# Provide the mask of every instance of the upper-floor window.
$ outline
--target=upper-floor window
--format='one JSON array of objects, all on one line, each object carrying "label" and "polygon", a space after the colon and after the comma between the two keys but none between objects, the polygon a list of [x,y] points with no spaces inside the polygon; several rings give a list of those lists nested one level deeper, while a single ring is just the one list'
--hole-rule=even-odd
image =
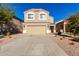
[{"label": "upper-floor window", "polygon": [[33,14],[28,14],[28,19],[33,19]]},{"label": "upper-floor window", "polygon": [[46,17],[46,15],[44,14],[40,14],[40,19],[43,19],[43,21]]}]

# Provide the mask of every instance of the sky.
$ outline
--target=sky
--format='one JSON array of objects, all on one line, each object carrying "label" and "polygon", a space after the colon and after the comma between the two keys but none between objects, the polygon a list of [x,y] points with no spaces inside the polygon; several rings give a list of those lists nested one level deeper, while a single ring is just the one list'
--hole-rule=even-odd
[{"label": "sky", "polygon": [[37,8],[41,8],[47,10],[50,14],[50,16],[54,17],[54,22],[57,22],[61,20],[65,20],[70,16],[74,14],[79,13],[79,3],[14,3],[10,4],[12,8],[14,8],[15,15],[22,20],[24,20],[24,11],[27,11],[28,9]]}]

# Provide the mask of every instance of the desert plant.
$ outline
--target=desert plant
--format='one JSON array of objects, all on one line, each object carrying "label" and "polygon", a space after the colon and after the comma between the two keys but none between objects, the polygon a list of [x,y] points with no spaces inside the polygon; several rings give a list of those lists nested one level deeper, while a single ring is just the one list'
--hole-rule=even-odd
[{"label": "desert plant", "polygon": [[66,20],[68,21],[67,28],[68,32],[72,33],[74,36],[74,40],[77,34],[78,36],[79,32],[79,14],[76,14],[71,16]]}]

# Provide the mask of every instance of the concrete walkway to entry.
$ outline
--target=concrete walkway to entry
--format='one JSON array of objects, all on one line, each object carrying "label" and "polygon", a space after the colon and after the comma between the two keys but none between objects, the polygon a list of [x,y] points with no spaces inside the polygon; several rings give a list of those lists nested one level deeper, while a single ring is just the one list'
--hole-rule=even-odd
[{"label": "concrete walkway to entry", "polygon": [[15,41],[14,39],[11,43],[10,41],[9,43],[2,46],[1,45],[0,51],[0,55],[3,56],[67,56],[67,55],[62,48],[59,47],[59,45],[57,45],[56,41],[55,43],[53,39],[56,39],[51,35],[53,34],[43,36],[41,35],[34,36],[23,34],[18,34],[13,36],[14,38],[15,36]]}]

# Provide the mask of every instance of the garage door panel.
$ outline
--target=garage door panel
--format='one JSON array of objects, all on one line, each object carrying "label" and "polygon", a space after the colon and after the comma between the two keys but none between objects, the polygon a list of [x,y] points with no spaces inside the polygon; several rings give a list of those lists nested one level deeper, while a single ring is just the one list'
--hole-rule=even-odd
[{"label": "garage door panel", "polygon": [[28,30],[28,34],[45,34],[46,32],[46,27],[44,26],[27,26]]}]

